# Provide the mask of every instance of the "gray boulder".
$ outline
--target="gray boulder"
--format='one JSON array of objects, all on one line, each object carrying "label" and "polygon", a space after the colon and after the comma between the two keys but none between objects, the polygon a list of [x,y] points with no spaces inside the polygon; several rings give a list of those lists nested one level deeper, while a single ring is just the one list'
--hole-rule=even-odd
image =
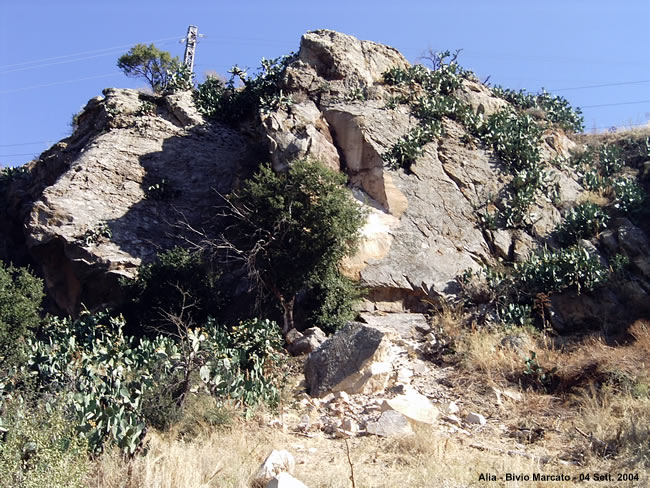
[{"label": "gray boulder", "polygon": [[379,330],[360,323],[350,322],[322,344],[320,348],[309,354],[305,366],[305,376],[308,392],[311,396],[320,397],[332,391],[345,391],[349,393],[357,393],[363,391],[366,384],[373,381],[377,374],[385,373],[384,369],[372,365],[378,363],[382,365],[387,358],[389,344],[386,335]]}]

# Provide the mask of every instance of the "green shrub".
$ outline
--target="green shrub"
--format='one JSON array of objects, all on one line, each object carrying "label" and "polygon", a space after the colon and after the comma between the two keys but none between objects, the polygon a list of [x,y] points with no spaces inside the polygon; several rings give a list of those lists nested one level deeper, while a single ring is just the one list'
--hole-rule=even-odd
[{"label": "green shrub", "polygon": [[[52,318],[45,325],[38,340],[28,339],[28,355],[23,370],[31,376],[42,405],[46,405],[53,396],[60,398],[66,408],[73,412],[77,431],[87,441],[90,452],[101,452],[107,444],[116,444],[126,455],[133,455],[141,449],[147,423],[165,428],[178,419],[189,391],[202,389],[222,400],[235,401],[247,406],[254,406],[260,403],[276,404],[278,400],[278,367],[281,340],[277,323],[255,320],[244,322],[231,329],[220,326],[210,319],[204,327],[194,329],[186,324],[178,328],[176,336],[165,335],[137,340],[124,334],[124,321],[104,313],[94,314],[85,313],[76,321]],[[0,386],[12,379],[1,377]]]},{"label": "green shrub", "polygon": [[561,242],[571,244],[580,239],[589,239],[596,235],[603,229],[607,227],[609,217],[602,207],[592,203],[581,203],[572,208],[564,217],[563,221],[559,226],[557,230]]},{"label": "green shrub", "polygon": [[333,171],[314,160],[299,160],[293,162],[285,173],[276,173],[266,164],[237,191],[228,196],[228,213],[232,221],[223,245],[230,248],[247,270],[251,282],[257,286],[258,296],[270,295],[282,309],[284,321],[282,330],[285,334],[294,327],[293,313],[297,295],[322,283],[333,273],[337,273],[340,261],[355,250],[360,238],[360,230],[366,215],[344,186],[346,179],[345,175]]},{"label": "green shrub", "polygon": [[409,170],[419,157],[423,154],[425,145],[441,135],[442,129],[440,122],[436,121],[430,123],[426,126],[416,126],[405,135],[400,138],[389,150],[382,155],[382,158],[385,162],[386,166],[392,169],[402,168]]},{"label": "green shrub", "polygon": [[203,259],[202,254],[178,247],[159,253],[155,262],[141,266],[135,279],[121,281],[126,299],[123,312],[131,328],[137,326],[145,330],[169,330],[168,314],[180,315],[186,306],[186,321],[196,324],[204,323],[208,317],[217,315],[223,303],[223,295],[218,287],[219,271],[214,269],[211,263]]},{"label": "green shrub", "polygon": [[336,271],[325,275],[311,287],[310,293],[312,305],[307,308],[312,311],[308,318],[308,323],[318,327],[327,333],[332,333],[349,321],[353,319],[357,313],[354,307],[361,296],[361,289],[357,283]]},{"label": "green shrub", "polygon": [[186,64],[182,64],[173,71],[168,74],[168,81],[165,90],[165,94],[169,94],[184,91],[189,91],[194,89],[194,74]]},{"label": "green shrub", "polygon": [[553,367],[551,370],[545,368],[540,365],[537,359],[536,352],[532,351],[529,351],[530,355],[524,362],[525,367],[522,373],[527,376],[534,386],[540,387],[545,389],[552,383],[553,377],[557,371],[557,367]]},{"label": "green shrub", "polygon": [[173,186],[167,179],[163,178],[157,182],[150,185],[146,187],[145,194],[146,198],[149,199],[159,201],[167,201],[175,197],[178,193]]},{"label": "green shrub", "polygon": [[10,488],[85,487],[84,478],[90,464],[86,451],[87,445],[84,439],[77,435],[74,422],[67,414],[60,402],[52,401],[43,405],[15,400],[5,400],[2,409],[2,418],[6,432],[4,438],[0,440],[0,478],[3,487]]},{"label": "green shrub", "polygon": [[[433,66],[432,71],[421,65],[415,65],[408,68],[391,68],[382,75],[385,83],[392,86],[401,86],[409,90],[409,96],[401,96],[397,99],[400,103],[406,101],[411,105],[412,113],[419,121],[419,125],[402,137],[389,149],[382,156],[388,167],[393,169],[402,168],[409,170],[411,166],[423,152],[423,146],[442,135],[442,117],[454,119],[463,124],[473,133],[477,132],[480,120],[469,105],[454,96],[454,92],[461,87],[463,79],[469,77],[471,73],[461,68],[455,61],[458,53],[452,55],[449,51],[442,53],[433,53],[431,59]],[[393,107],[397,101],[392,101]]]},{"label": "green shrub", "polygon": [[490,145],[498,156],[511,171],[528,170],[538,167],[540,160],[540,146],[542,130],[529,115],[516,112],[508,109],[504,109],[491,115],[487,120],[482,130],[481,139]]},{"label": "green shrub", "polygon": [[[269,60],[262,58],[261,67],[256,75],[251,78],[245,71],[236,66],[230,70],[231,76],[228,82],[224,84],[221,80],[214,78],[208,78],[204,83],[199,85],[194,97],[197,108],[208,118],[229,124],[236,125],[242,121],[254,116],[257,110],[267,111],[291,104],[291,98],[284,95],[280,87],[286,68],[292,59],[292,54],[278,58]],[[236,87],[238,81],[244,85],[240,88]]]},{"label": "green shrub", "polygon": [[556,292],[560,292],[572,287],[579,291],[586,290],[591,290],[607,281],[607,271],[600,262],[598,257],[592,255],[584,248],[576,246],[558,250],[559,251],[550,251],[546,248],[539,254],[533,254],[524,262],[515,264],[513,274],[515,281],[521,290],[531,297],[541,293],[549,294]]},{"label": "green shrub", "polygon": [[521,110],[538,109],[543,111],[547,120],[554,124],[558,125],[564,129],[576,132],[581,132],[584,128],[584,119],[579,108],[573,109],[565,98],[560,96],[554,96],[543,90],[538,94],[532,94],[528,93],[524,90],[517,91],[497,86],[493,88],[493,93],[498,97],[502,98]]},{"label": "green shrub", "polygon": [[625,213],[628,213],[640,207],[645,198],[645,193],[640,185],[635,179],[623,177],[619,177],[613,181],[612,186],[615,196],[614,208],[620,210]]},{"label": "green shrub", "polygon": [[525,304],[510,303],[502,304],[502,305],[498,307],[498,311],[499,317],[503,323],[512,326],[523,326],[532,325],[533,320],[532,317],[532,306]]},{"label": "green shrub", "polygon": [[32,331],[40,324],[40,318],[41,303],[44,296],[42,280],[36,277],[27,269],[7,266],[0,261],[0,376],[10,368],[17,366],[24,356],[24,340],[32,335]]}]

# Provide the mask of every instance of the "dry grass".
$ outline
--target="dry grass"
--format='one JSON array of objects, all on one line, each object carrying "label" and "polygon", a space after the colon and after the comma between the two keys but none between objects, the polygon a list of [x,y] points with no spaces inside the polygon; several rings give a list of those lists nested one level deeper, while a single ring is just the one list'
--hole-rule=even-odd
[{"label": "dry grass", "polygon": [[[417,428],[414,436],[397,439],[385,439],[372,436],[355,438],[348,440],[356,487],[511,487],[586,486],[578,481],[556,483],[531,480],[534,473],[556,475],[562,473],[576,478],[582,473],[638,472],[642,480],[624,483],[613,481],[598,486],[625,487],[646,487],[650,453],[650,323],[639,321],[630,328],[630,340],[622,345],[609,345],[601,338],[593,337],[560,347],[538,332],[527,329],[506,332],[486,329],[463,330],[459,323],[464,317],[454,307],[448,307],[436,323],[455,337],[458,358],[453,379],[456,383],[454,394],[466,405],[477,406],[489,419],[487,426],[472,429],[471,435],[449,434],[438,426]],[[114,450],[100,457],[88,482],[88,487],[107,488],[156,487],[249,487],[252,476],[272,449],[288,449],[298,462],[294,475],[311,488],[352,487],[344,440],[327,438],[321,434],[310,437],[292,433],[290,426],[304,413],[293,407],[284,408],[285,429],[268,427],[269,413],[262,413],[248,422],[234,414],[232,422],[218,428],[205,423],[204,405],[199,405],[169,433],[148,433],[148,452],[128,463]],[[558,365],[554,383],[545,390],[523,382],[524,360],[530,350],[537,351],[539,363],[545,366]],[[524,401],[505,400],[498,405],[489,385],[519,391]],[[505,481],[506,473],[531,476],[528,481]],[[479,481],[480,473],[490,473],[499,477],[496,482]]]},{"label": "dry grass", "polygon": [[[287,449],[295,456],[297,463],[294,475],[311,488],[351,487],[350,472],[344,441],[320,437],[306,438],[244,422],[228,432],[213,432],[188,441],[180,441],[172,435],[151,434],[149,454],[127,464],[114,452],[103,455],[88,487],[173,487],[177,488],[222,487],[248,487],[252,476],[266,455],[273,449]],[[504,482],[505,473],[524,474],[553,474],[564,473],[575,475],[582,472],[580,468],[559,465],[553,462],[547,464],[491,445],[490,440],[479,435],[474,438],[447,438],[432,428],[419,428],[414,436],[390,440],[374,437],[357,438],[349,441],[351,459],[354,468],[356,488],[385,488],[399,486],[414,488],[437,486],[451,488],[488,486],[533,487],[548,486],[543,482]],[[501,479],[498,483],[487,483],[478,480],[481,473],[493,473]],[[568,482],[561,486],[579,486]]]}]

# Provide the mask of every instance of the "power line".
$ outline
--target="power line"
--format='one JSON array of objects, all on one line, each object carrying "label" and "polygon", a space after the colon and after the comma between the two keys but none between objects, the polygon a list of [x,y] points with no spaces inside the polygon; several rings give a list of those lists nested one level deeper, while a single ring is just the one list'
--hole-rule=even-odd
[{"label": "power line", "polygon": [[37,88],[41,88],[72,83],[83,81],[118,76],[122,73],[112,73],[108,74],[94,76],[56,82],[44,84],[28,86],[10,90],[0,91],[0,95],[18,92]]},{"label": "power line", "polygon": [[650,83],[650,80],[637,80],[639,81],[618,82],[614,83],[610,83],[590,85],[586,85],[577,87],[573,87],[556,89],[549,89],[550,92],[566,91],[573,90],[577,90],[606,87],[619,86],[638,84]]},{"label": "power line", "polygon": [[[88,51],[80,52],[72,54],[58,56],[47,58],[43,58],[38,60],[28,61],[0,66],[0,69],[11,68],[11,67],[20,66],[28,64],[32,64],[61,59],[71,57],[81,56],[98,53],[103,51],[121,49],[134,46],[132,43],[127,45],[115,46],[111,47]],[[173,40],[178,39],[178,35],[173,37],[171,37],[148,41],[143,42],[144,44],[148,43],[152,43]]]},{"label": "power line", "polygon": [[584,105],[580,107],[582,108],[593,108],[606,107],[613,106],[630,105],[641,104],[650,103],[650,100],[641,100],[639,101],[624,102],[612,103],[603,104],[589,105]]},{"label": "power line", "polygon": [[45,67],[53,66],[72,63],[80,61],[118,54],[124,50],[120,49],[104,53],[72,59],[55,62],[51,63],[41,64],[33,66],[29,66],[0,72],[0,75],[16,72],[23,71]]},{"label": "power line", "polygon": [[23,153],[21,154],[10,154],[0,155],[0,157],[10,157],[27,156],[33,156],[36,154],[34,153]]},{"label": "power line", "polygon": [[52,143],[53,140],[48,140],[44,141],[28,142],[9,144],[4,144],[0,145],[0,147],[7,147],[24,146],[41,144],[45,144]]}]

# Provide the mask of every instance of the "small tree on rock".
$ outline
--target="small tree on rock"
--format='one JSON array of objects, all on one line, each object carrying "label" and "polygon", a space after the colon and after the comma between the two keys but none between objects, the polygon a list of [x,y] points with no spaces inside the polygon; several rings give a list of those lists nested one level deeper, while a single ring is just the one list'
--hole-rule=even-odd
[{"label": "small tree on rock", "polygon": [[150,85],[154,93],[160,93],[166,88],[170,80],[171,73],[176,72],[180,66],[180,60],[176,57],[172,57],[170,53],[166,51],[161,51],[152,44],[148,46],[144,44],[137,44],[126,53],[119,58],[117,64],[120,69],[129,77],[144,78]]},{"label": "small tree on rock", "polygon": [[282,309],[284,321],[283,334],[294,328],[294,307],[297,295],[302,291],[323,284],[335,274],[340,275],[339,266],[341,259],[354,251],[360,239],[360,230],[365,218],[363,210],[352,198],[344,186],[346,176],[332,171],[315,161],[301,160],[292,163],[287,172],[275,173],[267,164],[237,191],[227,197],[227,214],[232,222],[220,239],[220,247],[244,262],[250,281],[258,287],[258,291],[270,293],[278,302]]}]

